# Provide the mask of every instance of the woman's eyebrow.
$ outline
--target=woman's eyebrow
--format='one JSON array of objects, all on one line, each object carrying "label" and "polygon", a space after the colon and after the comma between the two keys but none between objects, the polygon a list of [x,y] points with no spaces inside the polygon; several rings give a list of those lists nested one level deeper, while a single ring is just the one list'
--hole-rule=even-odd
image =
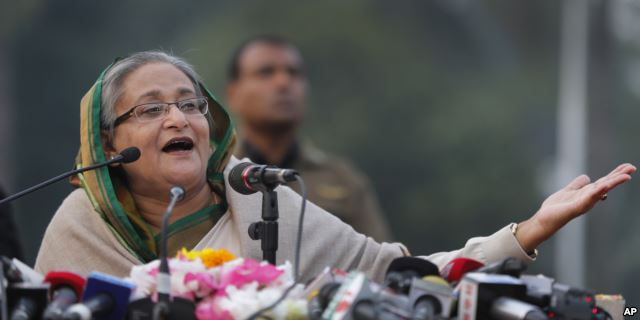
[{"label": "woman's eyebrow", "polygon": [[[148,98],[158,98],[162,96],[161,91],[156,89],[147,92],[138,97],[138,98],[135,103],[140,103],[143,99]],[[192,88],[186,87],[178,87],[177,91],[179,95],[194,94],[195,92]]]},{"label": "woman's eyebrow", "polygon": [[160,90],[151,90],[139,96],[135,103],[137,103],[141,102],[144,98],[149,98],[147,97],[155,98],[160,96],[161,94]]}]

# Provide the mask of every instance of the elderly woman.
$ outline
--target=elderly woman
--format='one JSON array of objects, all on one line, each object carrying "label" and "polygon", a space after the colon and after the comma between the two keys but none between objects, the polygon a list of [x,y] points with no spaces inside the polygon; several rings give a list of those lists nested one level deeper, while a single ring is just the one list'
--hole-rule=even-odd
[{"label": "elderly woman", "polygon": [[[235,192],[227,184],[228,171],[240,161],[230,156],[234,139],[234,130],[228,114],[201,82],[191,66],[179,58],[160,52],[140,52],[118,61],[108,67],[81,101],[81,145],[76,166],[88,166],[114,156],[127,147],[136,146],[141,150],[141,158],[135,162],[84,173],[71,180],[78,188],[67,197],[56,213],[46,231],[36,262],[36,269],[43,273],[52,270],[67,270],[85,274],[91,271],[99,271],[121,276],[127,275],[131,267],[155,259],[158,252],[158,235],[164,211],[169,201],[168,190],[177,184],[186,190],[186,197],[175,206],[169,228],[169,253],[182,247],[200,249],[205,247],[226,248],[238,256],[261,259],[260,241],[251,240],[247,234],[248,225],[260,218],[261,194],[246,196]],[[587,176],[580,176],[564,188],[548,198],[531,218],[518,224],[510,224],[490,236],[471,238],[461,250],[437,253],[425,257],[441,267],[455,257],[466,256],[487,263],[511,256],[530,261],[535,258],[535,248],[569,221],[587,211],[611,189],[630,179],[635,167],[624,163],[606,176],[592,184]],[[347,270],[357,268],[379,281],[392,258],[410,254],[402,244],[378,243],[354,230],[317,206],[309,203],[305,220],[301,262],[302,280],[308,280],[328,265]],[[300,202],[299,196],[287,187],[280,187],[278,191],[280,208],[280,235],[277,263],[292,260]]]}]

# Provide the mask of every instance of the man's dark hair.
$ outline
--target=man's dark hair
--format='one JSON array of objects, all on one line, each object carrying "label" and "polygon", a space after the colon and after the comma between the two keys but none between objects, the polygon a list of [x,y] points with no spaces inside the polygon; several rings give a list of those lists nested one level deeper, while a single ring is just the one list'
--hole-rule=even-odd
[{"label": "man's dark hair", "polygon": [[232,82],[238,79],[240,71],[240,59],[245,50],[250,46],[258,43],[271,45],[279,47],[288,47],[297,50],[297,47],[290,41],[280,36],[272,34],[264,34],[251,37],[243,41],[233,52],[230,60],[228,65],[227,72],[228,82]]}]

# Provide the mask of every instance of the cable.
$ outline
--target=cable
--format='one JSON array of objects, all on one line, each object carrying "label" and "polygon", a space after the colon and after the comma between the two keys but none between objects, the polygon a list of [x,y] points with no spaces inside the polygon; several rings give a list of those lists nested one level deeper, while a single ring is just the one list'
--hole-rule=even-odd
[{"label": "cable", "polygon": [[255,312],[247,318],[253,320],[257,319],[264,313],[274,308],[284,300],[290,292],[300,281],[300,257],[303,226],[304,217],[307,199],[307,191],[303,180],[300,175],[296,175],[296,179],[299,184],[301,189],[302,199],[301,210],[300,210],[298,226],[294,260],[294,283],[288,287],[278,299],[270,305]]},{"label": "cable", "polygon": [[294,279],[296,282],[299,281],[300,275],[300,264],[301,246],[303,227],[303,222],[305,213],[306,205],[307,193],[305,185],[303,180],[300,175],[296,175],[296,179],[301,189],[302,196],[302,200],[301,209],[299,220],[297,237],[296,244],[294,263]]}]

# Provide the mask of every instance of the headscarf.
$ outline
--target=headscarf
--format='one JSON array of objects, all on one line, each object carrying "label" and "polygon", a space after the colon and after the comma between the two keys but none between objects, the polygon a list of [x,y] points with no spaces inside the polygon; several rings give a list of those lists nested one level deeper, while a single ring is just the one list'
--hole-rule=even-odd
[{"label": "headscarf", "polygon": [[[125,248],[144,263],[157,258],[157,238],[153,233],[145,220],[138,211],[130,191],[121,173],[121,168],[102,167],[73,177],[71,183],[84,189],[97,212]],[[212,93],[201,82],[195,79],[203,94],[208,98],[209,108],[208,116],[210,131],[210,143],[214,151],[208,161],[206,174],[208,182],[220,201],[199,211],[180,219],[169,226],[169,250],[174,250],[184,245],[195,245],[213,226],[219,217],[226,212],[228,206],[225,197],[223,171],[229,160],[235,143],[235,132],[233,123],[227,112]],[[95,83],[82,99],[80,105],[80,148],[75,165],[79,168],[106,161],[103,148],[101,118],[103,80],[107,72],[117,61],[105,69]]]}]

